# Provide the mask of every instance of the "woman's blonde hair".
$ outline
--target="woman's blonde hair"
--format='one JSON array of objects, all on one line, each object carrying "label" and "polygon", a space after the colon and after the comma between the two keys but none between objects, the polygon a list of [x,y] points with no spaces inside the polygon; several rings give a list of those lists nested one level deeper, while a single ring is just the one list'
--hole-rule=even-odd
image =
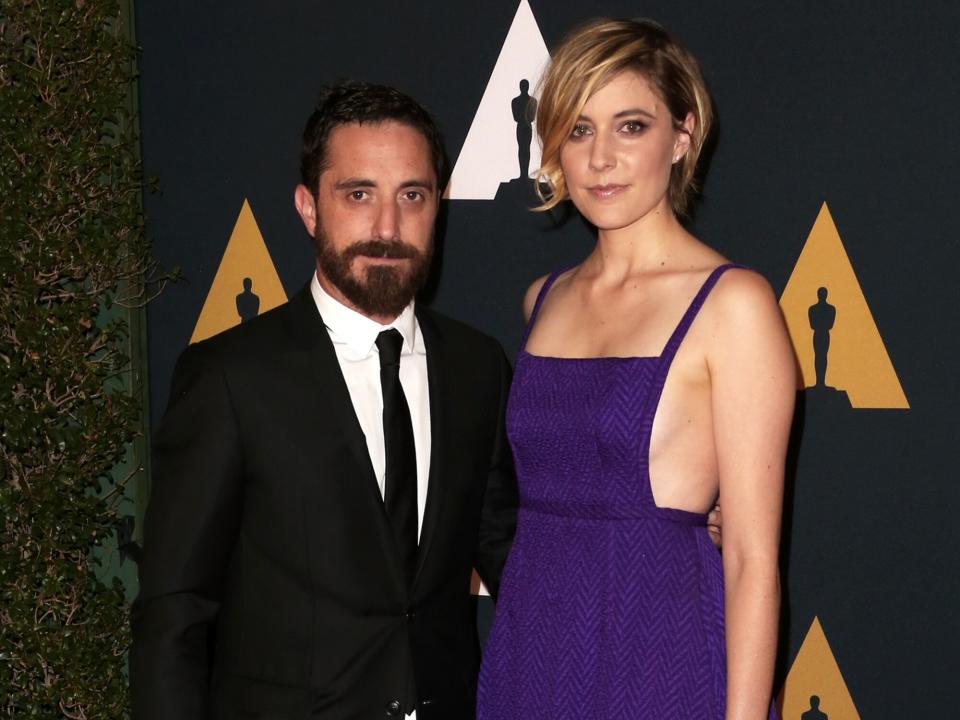
[{"label": "woman's blonde hair", "polygon": [[[695,120],[688,153],[672,167],[667,195],[675,214],[685,214],[695,182],[695,168],[712,123],[712,106],[697,60],[659,25],[649,20],[617,20],[601,18],[589,22],[571,31],[556,50],[543,78],[536,116],[536,128],[542,144],[542,163],[538,173],[537,191],[544,203],[535,209],[548,210],[569,197],[560,162],[561,151],[586,103],[592,94],[622,72],[631,71],[641,75],[665,102],[672,117],[675,129],[680,130],[688,113],[692,113]],[[545,194],[540,186],[543,182],[548,186]]]}]

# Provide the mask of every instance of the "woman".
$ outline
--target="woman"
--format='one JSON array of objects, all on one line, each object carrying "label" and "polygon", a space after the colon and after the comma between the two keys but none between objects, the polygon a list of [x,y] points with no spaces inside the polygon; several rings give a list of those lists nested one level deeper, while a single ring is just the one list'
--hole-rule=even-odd
[{"label": "woman", "polygon": [[[785,451],[795,392],[795,363],[776,301],[767,283],[755,273],[734,265],[686,231],[676,217],[686,208],[698,157],[710,127],[711,105],[695,59],[653,22],[597,20],[571,33],[557,50],[543,82],[536,124],[544,148],[541,176],[551,189],[542,209],[568,198],[597,230],[597,245],[580,265],[533,282],[524,303],[528,324],[517,363],[507,416],[522,494],[517,533],[504,575],[478,688],[478,720],[551,718],[758,719],[773,715],[770,701],[779,605],[778,550]],[[706,514],[719,494],[723,499],[723,558],[706,535]]]}]

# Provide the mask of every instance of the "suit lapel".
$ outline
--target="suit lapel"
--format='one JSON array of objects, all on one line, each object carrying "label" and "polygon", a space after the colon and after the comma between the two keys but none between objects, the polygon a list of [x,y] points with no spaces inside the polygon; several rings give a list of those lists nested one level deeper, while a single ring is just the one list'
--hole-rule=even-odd
[{"label": "suit lapel", "polygon": [[442,503],[445,449],[444,427],[448,414],[446,399],[451,396],[448,386],[446,349],[441,335],[429,311],[418,306],[417,315],[426,350],[430,412],[431,452],[427,495],[420,537],[414,587],[428,555],[441,512]]},{"label": "suit lapel", "polygon": [[[367,497],[386,552],[391,559],[390,565],[395,571],[395,579],[402,587],[403,583],[392,533],[364,436],[358,420],[332,343],[308,286],[290,300],[291,318],[290,330],[302,347],[309,351],[317,391],[326,401],[323,406],[334,414],[338,426],[343,433],[361,475],[359,480]],[[426,349],[431,435],[431,453],[427,495],[418,550],[415,585],[430,549],[441,514],[445,457],[444,425],[449,411],[446,400],[451,397],[446,370],[447,358],[442,336],[429,310],[417,307],[417,317]]]},{"label": "suit lapel", "polygon": [[308,330],[302,338],[311,352],[313,361],[312,365],[318,388],[328,401],[326,407],[334,414],[362,474],[367,487],[383,505],[376,478],[370,459],[365,438],[355,412],[334,348],[322,319],[317,310],[308,288],[291,300],[291,305],[296,304],[297,325]]},{"label": "suit lapel", "polygon": [[354,409],[333,345],[308,286],[290,300],[291,317],[290,330],[303,350],[307,351],[314,381],[314,389],[322,400],[321,411],[331,413],[351,452],[357,473],[345,472],[345,481],[359,484],[369,507],[369,519],[380,536],[385,553],[390,559],[389,566],[393,568],[396,581],[401,588],[404,582],[401,575],[392,533],[368,450],[365,437]]}]

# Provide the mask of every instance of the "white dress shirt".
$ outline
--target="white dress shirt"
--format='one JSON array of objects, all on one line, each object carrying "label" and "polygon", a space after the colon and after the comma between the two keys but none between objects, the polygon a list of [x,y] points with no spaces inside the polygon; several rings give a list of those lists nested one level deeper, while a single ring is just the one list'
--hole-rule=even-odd
[{"label": "white dress shirt", "polygon": [[410,411],[416,455],[417,484],[418,536],[421,530],[426,499],[430,461],[431,439],[426,351],[412,301],[393,322],[385,326],[345,306],[325,292],[314,274],[311,284],[311,292],[331,339],[357,418],[362,429],[381,495],[384,495],[385,461],[385,447],[383,425],[383,399],[380,378],[379,353],[375,343],[380,332],[393,327],[403,335],[399,375],[401,384]]}]

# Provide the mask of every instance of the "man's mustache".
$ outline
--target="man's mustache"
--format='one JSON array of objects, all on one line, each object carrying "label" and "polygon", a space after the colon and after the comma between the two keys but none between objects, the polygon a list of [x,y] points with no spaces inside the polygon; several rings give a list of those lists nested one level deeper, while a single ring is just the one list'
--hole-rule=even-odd
[{"label": "man's mustache", "polygon": [[356,257],[361,256],[384,258],[395,258],[408,259],[418,257],[421,253],[417,248],[400,241],[387,241],[372,239],[365,241],[360,241],[349,246],[342,255],[349,261]]}]

